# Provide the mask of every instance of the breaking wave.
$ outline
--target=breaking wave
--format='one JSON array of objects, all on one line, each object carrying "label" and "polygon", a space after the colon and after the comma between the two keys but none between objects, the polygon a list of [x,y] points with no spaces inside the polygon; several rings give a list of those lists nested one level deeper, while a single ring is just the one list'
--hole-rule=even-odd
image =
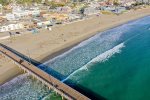
[{"label": "breaking wave", "polygon": [[85,67],[91,64],[91,63],[100,62],[104,62],[110,58],[112,56],[117,53],[120,53],[122,48],[125,47],[124,43],[122,43],[109,50],[101,54],[95,58],[93,59],[85,65],[82,67]]},{"label": "breaking wave", "polygon": [[11,80],[0,86],[0,90],[3,90],[1,89],[6,88],[4,89],[12,87],[12,85],[17,84],[15,83],[22,84],[23,81],[24,83],[24,80],[30,75],[26,74],[22,74],[24,75],[20,75]]},{"label": "breaking wave", "polygon": [[99,63],[107,61],[107,60],[115,54],[118,53],[120,53],[122,48],[125,47],[124,43],[122,43],[109,50],[101,54],[94,58],[89,62],[87,64],[76,70],[72,73],[66,78],[63,80],[61,81],[63,82],[67,80],[71,77],[78,72],[82,70],[88,70],[88,68],[86,68],[94,63],[99,62]]}]

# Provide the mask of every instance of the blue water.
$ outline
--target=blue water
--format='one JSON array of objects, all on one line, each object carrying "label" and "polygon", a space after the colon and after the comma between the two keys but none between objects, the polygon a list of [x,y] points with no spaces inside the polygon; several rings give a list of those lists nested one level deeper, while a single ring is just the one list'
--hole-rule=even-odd
[{"label": "blue water", "polygon": [[71,80],[74,84],[74,86],[79,88],[84,92],[88,90],[93,93],[102,97],[109,100],[150,100],[150,72],[150,16],[148,16],[128,23],[109,30],[98,34],[91,38],[81,43],[67,52],[53,59],[46,62],[45,64],[49,66],[66,77],[61,79],[64,83]]}]

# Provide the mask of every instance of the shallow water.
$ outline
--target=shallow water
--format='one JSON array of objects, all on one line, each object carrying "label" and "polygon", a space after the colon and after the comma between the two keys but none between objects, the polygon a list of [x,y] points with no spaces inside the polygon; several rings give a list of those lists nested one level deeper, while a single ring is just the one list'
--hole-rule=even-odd
[{"label": "shallow water", "polygon": [[32,78],[33,77],[26,74],[22,74],[24,75],[21,75],[4,84],[0,86],[0,100],[61,100],[61,97],[58,95],[56,95],[49,90],[47,86],[43,85],[40,81],[37,80]]}]

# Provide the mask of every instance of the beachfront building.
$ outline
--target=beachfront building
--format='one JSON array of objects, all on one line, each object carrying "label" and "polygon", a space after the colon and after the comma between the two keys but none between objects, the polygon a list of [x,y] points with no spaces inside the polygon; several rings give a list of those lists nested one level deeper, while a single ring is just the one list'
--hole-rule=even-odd
[{"label": "beachfront building", "polygon": [[52,13],[50,14],[43,14],[43,18],[45,18],[47,20],[55,20],[55,21],[59,20],[60,22],[60,20],[63,21],[67,20],[68,19],[68,15],[66,14]]},{"label": "beachfront building", "polygon": [[57,7],[56,10],[58,13],[71,13],[72,11],[71,7],[67,6],[63,6],[65,7]]},{"label": "beachfront building", "polygon": [[146,3],[150,4],[150,0],[134,0],[137,2],[142,3]]},{"label": "beachfront building", "polygon": [[73,21],[81,18],[82,17],[78,14],[68,14],[69,18],[68,19],[69,21]]},{"label": "beachfront building", "polygon": [[8,13],[7,15],[6,13],[6,18],[8,21],[19,20],[19,16],[18,18],[15,14]]},{"label": "beachfront building", "polygon": [[14,20],[18,20],[24,18],[25,18],[31,15],[32,16],[36,16],[40,15],[40,10],[36,9],[29,10],[25,10],[19,6],[13,6],[12,13],[10,13],[6,14],[6,16],[7,20],[11,21]]},{"label": "beachfront building", "polygon": [[100,11],[94,7],[86,7],[88,8],[84,8],[84,15],[91,15],[100,13]]},{"label": "beachfront building", "polygon": [[130,6],[136,2],[135,0],[120,0],[119,3],[120,4],[124,6]]},{"label": "beachfront building", "polygon": [[22,29],[24,28],[23,24],[17,23],[19,24],[11,24],[3,26],[0,27],[0,32],[6,32],[15,30]]},{"label": "beachfront building", "polygon": [[44,21],[42,22],[38,22],[37,25],[39,27],[44,27],[48,25],[52,25],[52,21]]}]

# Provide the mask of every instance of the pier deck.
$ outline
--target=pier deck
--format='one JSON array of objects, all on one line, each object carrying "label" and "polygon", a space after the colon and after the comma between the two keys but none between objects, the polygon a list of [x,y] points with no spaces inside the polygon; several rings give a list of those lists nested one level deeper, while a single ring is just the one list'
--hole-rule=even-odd
[{"label": "pier deck", "polygon": [[41,82],[47,85],[47,86],[55,91],[63,97],[69,100],[90,100],[90,99],[77,91],[65,84],[60,81],[47,73],[40,69],[24,59],[14,53],[5,47],[1,44],[0,45],[0,53],[1,53],[6,57],[7,57],[13,61],[20,67],[24,70],[28,71],[27,72],[35,77],[41,81],[43,81]]}]

